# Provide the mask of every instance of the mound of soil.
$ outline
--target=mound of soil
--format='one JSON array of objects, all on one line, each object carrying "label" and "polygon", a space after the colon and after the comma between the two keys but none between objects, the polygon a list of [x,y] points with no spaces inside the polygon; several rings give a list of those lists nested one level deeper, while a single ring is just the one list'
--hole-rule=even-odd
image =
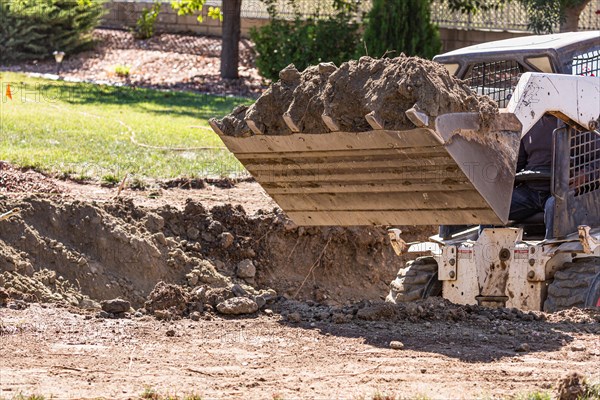
[{"label": "mound of soil", "polygon": [[571,372],[563,378],[558,381],[556,391],[558,400],[576,400],[586,398],[588,398],[586,395],[588,391],[588,384],[584,376],[577,372]]},{"label": "mound of soil", "polygon": [[[241,206],[219,205],[208,210],[200,202],[188,201],[182,209],[167,205],[156,207],[135,206],[131,199],[118,199],[101,204],[62,199],[52,200],[31,197],[0,204],[0,213],[18,207],[21,214],[0,222],[0,287],[4,287],[11,298],[29,301],[56,302],[88,308],[97,308],[100,301],[118,298],[128,300],[135,309],[169,318],[217,310],[220,303],[234,297],[245,297],[261,308],[282,297],[315,301],[333,306],[365,299],[380,300],[387,294],[389,282],[403,262],[392,251],[386,231],[381,228],[299,228],[277,211],[248,215]],[[413,230],[415,239],[426,236],[427,230]]]},{"label": "mound of soil", "polygon": [[[271,85],[244,114],[244,120],[251,120],[262,133],[275,135],[280,134],[288,134],[293,133],[287,126],[282,118],[293,98],[294,91],[301,84],[301,75],[292,64],[280,72],[280,80]],[[243,130],[244,135],[249,134],[248,130]]]},{"label": "mound of soil", "polygon": [[[328,133],[331,129],[322,120],[322,115],[328,116],[341,132],[360,132],[373,130],[365,118],[368,113],[386,129],[401,130],[416,128],[403,112],[413,107],[431,117],[453,112],[479,112],[483,126],[489,126],[498,112],[497,104],[488,97],[475,95],[465,83],[450,75],[442,65],[428,60],[402,55],[396,58],[377,59],[366,57],[344,63],[338,68],[330,63],[310,67],[301,73],[292,65],[281,71],[279,81],[274,83],[248,110],[236,109],[234,113],[219,121],[212,120],[224,134],[234,136],[248,136],[252,134],[246,121],[252,121],[260,133],[272,135],[286,135],[294,132],[311,133]],[[284,119],[284,115],[289,120],[287,125]]]},{"label": "mound of soil", "polygon": [[0,161],[0,193],[26,193],[30,194],[37,193],[60,193],[61,191],[52,179],[32,170],[20,170],[5,162]]}]

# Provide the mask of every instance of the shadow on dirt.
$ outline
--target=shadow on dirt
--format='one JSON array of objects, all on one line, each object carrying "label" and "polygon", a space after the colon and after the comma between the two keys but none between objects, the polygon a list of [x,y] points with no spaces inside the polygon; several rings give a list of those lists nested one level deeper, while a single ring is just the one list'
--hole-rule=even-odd
[{"label": "shadow on dirt", "polygon": [[[402,351],[410,351],[434,353],[468,362],[492,362],[502,358],[530,353],[556,351],[571,346],[576,334],[594,334],[600,336],[600,311],[572,309],[553,314],[535,313],[526,313],[513,309],[488,309],[476,306],[459,306],[440,299],[427,299],[407,306],[379,303],[359,308],[356,313],[351,308],[343,308],[334,312],[327,318],[328,309],[319,306],[311,307],[313,312],[304,310],[289,312],[284,302],[278,312],[287,317],[281,320],[281,324],[306,329],[315,329],[324,335],[363,339],[365,343],[379,348],[390,349],[390,342],[399,340],[403,345]],[[292,309],[298,309],[296,304]]]}]

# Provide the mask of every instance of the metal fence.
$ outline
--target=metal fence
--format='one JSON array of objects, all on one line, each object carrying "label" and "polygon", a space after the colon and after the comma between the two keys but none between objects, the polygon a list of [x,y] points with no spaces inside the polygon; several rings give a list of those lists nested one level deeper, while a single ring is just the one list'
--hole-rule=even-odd
[{"label": "metal fence", "polygon": [[[507,4],[501,9],[473,14],[463,14],[459,12],[451,12],[445,0],[433,0],[431,7],[431,15],[432,21],[442,28],[461,29],[479,29],[509,31],[529,31],[527,13],[524,7],[519,3],[514,1]],[[291,19],[298,14],[304,17],[316,15],[324,16],[329,15],[334,11],[331,0],[295,0],[295,8],[291,6],[287,0],[278,0],[277,8],[281,17]],[[579,30],[600,30],[600,0],[592,0],[580,16]],[[267,8],[261,0],[243,0],[242,5],[242,17],[247,18],[268,19]],[[361,9],[366,12],[371,8],[371,0],[361,0]],[[211,6],[220,6],[223,0],[207,0],[206,5]],[[119,1],[149,1],[147,0],[115,0]]]},{"label": "metal fence", "polygon": [[[434,0],[431,7],[431,17],[433,22],[443,28],[466,29],[480,29],[501,30],[528,31],[528,19],[526,9],[519,2],[511,2],[507,4],[500,10],[485,12],[480,12],[474,15],[468,15],[457,12],[450,12],[447,4],[442,0]],[[304,16],[308,16],[316,14],[326,15],[332,12],[332,0],[311,0],[297,1],[297,10],[293,9],[286,0],[279,0],[278,9],[282,17],[292,18],[296,12]],[[593,0],[581,14],[579,30],[600,30],[600,0]],[[266,8],[260,0],[244,0],[242,4],[242,16],[248,18],[268,18]],[[371,7],[371,1],[362,1],[361,7],[365,12]],[[215,0],[208,2],[217,6],[221,2]]]},{"label": "metal fence", "polygon": [[[528,26],[528,18],[526,9],[520,3],[514,2],[508,3],[501,9],[495,11],[481,12],[474,15],[467,15],[456,12],[450,12],[448,6],[442,1],[434,1],[431,10],[431,19],[440,26],[445,28],[472,29],[507,30],[518,31],[529,31]],[[600,0],[593,0],[582,13],[580,17],[579,30],[600,30]],[[558,32],[558,27],[554,30]]]}]

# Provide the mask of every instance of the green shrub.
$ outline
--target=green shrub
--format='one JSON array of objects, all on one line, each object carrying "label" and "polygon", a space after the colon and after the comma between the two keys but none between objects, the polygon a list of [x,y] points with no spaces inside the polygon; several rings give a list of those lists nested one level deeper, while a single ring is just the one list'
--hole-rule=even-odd
[{"label": "green shrub", "polygon": [[430,23],[430,1],[422,0],[373,0],[372,10],[367,14],[364,36],[364,42],[369,54],[374,57],[381,57],[386,54],[394,57],[403,52],[408,55],[431,58],[440,52],[441,45],[438,27]]},{"label": "green shrub", "polygon": [[301,71],[308,66],[323,62],[333,62],[338,65],[343,62],[355,57],[360,43],[359,24],[355,21],[359,10],[354,1],[348,1],[334,0],[333,4],[335,12],[328,16],[322,16],[318,10],[307,19],[303,19],[297,10],[293,21],[281,19],[277,13],[274,6],[269,7],[271,22],[267,25],[251,31],[251,38],[255,44],[255,48],[257,52],[256,65],[261,75],[270,79],[277,79],[280,70],[292,63]]},{"label": "green shrub", "polygon": [[0,63],[7,63],[35,59],[50,58],[55,50],[63,51],[68,55],[89,48],[92,43],[92,31],[99,23],[104,11],[102,1],[92,0],[14,0],[10,2],[0,1]]},{"label": "green shrub", "polygon": [[130,66],[126,65],[116,65],[114,69],[115,74],[120,77],[128,77],[130,74]]},{"label": "green shrub", "polygon": [[144,8],[140,16],[136,22],[136,27],[134,31],[134,36],[138,39],[146,39],[150,38],[154,35],[155,31],[155,27],[156,21],[159,15],[161,7],[161,3],[157,0],[151,8]]}]

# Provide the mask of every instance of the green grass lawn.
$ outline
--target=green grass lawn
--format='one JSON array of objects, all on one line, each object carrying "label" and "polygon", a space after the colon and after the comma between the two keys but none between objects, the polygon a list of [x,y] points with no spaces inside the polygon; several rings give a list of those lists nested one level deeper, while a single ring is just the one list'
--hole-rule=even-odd
[{"label": "green grass lawn", "polygon": [[[154,178],[232,176],[246,173],[241,165],[208,126],[208,118],[225,116],[237,105],[252,103],[248,99],[207,95],[194,93],[105,86],[38,79],[15,73],[0,73],[0,159],[22,167],[32,167],[40,171],[58,175],[68,175],[77,179],[120,180],[127,174],[141,179]],[[11,87],[12,101],[6,94],[8,83]],[[147,148],[142,145],[170,148],[166,149]]]}]

